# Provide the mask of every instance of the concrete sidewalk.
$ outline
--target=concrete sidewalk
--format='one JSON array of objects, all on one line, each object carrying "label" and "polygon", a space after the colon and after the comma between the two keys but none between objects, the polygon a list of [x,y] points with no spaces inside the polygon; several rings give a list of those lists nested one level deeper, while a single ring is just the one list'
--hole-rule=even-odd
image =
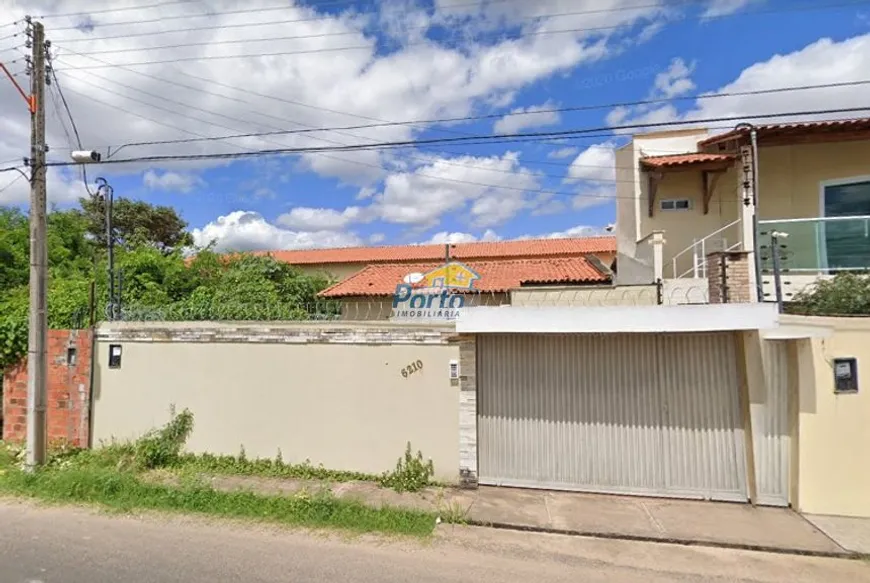
[{"label": "concrete sidewalk", "polygon": [[805,518],[847,550],[862,555],[870,556],[870,519],[862,518],[824,515],[814,515],[806,514]]},{"label": "concrete sidewalk", "polygon": [[329,489],[339,497],[358,500],[375,506],[386,505],[423,510],[440,514],[443,519],[498,527],[589,536],[682,543],[828,556],[848,556],[852,553],[798,514],[787,509],[754,507],[742,504],[660,499],[509,488],[481,487],[477,490],[463,490],[447,488],[430,488],[422,492],[400,494],[369,482],[323,483],[241,476],[211,476],[210,480],[215,488],[223,490],[245,489],[265,494],[288,494],[306,488],[310,490]]}]

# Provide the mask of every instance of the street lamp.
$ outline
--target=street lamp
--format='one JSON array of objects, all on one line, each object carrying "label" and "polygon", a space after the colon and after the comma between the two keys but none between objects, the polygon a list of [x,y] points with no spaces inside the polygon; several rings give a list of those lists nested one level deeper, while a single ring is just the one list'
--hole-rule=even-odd
[{"label": "street lamp", "polygon": [[115,296],[114,244],[112,217],[113,201],[113,188],[108,183],[105,178],[99,177],[95,181],[97,185],[96,199],[103,202],[105,206],[106,241],[107,251],[108,298],[108,304],[107,309],[109,320],[116,320],[118,302]]}]

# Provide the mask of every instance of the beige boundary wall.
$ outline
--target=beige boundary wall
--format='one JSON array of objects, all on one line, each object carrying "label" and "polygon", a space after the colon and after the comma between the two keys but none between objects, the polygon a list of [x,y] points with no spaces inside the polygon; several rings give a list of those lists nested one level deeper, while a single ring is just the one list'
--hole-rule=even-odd
[{"label": "beige boundary wall", "polygon": [[[382,323],[326,324],[253,323],[110,323],[97,328],[94,373],[93,444],[113,438],[133,438],[168,421],[171,407],[191,409],[195,426],[187,447],[189,451],[237,455],[243,446],[247,457],[275,458],[279,450],[285,462],[299,463],[307,459],[330,469],[378,473],[394,468],[409,441],[414,449],[433,459],[438,480],[454,482],[459,478],[459,381],[450,379],[450,361],[459,359],[459,346],[451,342],[454,328]],[[121,345],[121,367],[109,368],[110,345]],[[418,363],[423,367],[405,376],[401,371]]]},{"label": "beige boundary wall", "polygon": [[[799,396],[797,439],[798,447],[792,458],[792,475],[797,478],[793,488],[793,496],[800,511],[812,514],[870,517],[870,318],[832,318],[783,316],[783,324],[831,329],[830,337],[791,341],[790,370],[794,379],[794,390]],[[857,357],[859,392],[851,394],[834,393],[833,358]]]}]

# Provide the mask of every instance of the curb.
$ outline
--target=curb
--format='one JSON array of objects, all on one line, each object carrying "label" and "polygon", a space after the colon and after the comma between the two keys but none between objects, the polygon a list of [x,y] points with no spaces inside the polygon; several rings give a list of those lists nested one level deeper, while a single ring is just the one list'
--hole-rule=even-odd
[{"label": "curb", "polygon": [[655,537],[595,531],[581,531],[509,524],[467,520],[465,525],[513,531],[615,540],[619,540],[687,546],[696,546],[802,556],[851,560],[870,559],[870,555],[845,550],[841,552],[829,551],[817,551],[779,547],[687,539]]}]

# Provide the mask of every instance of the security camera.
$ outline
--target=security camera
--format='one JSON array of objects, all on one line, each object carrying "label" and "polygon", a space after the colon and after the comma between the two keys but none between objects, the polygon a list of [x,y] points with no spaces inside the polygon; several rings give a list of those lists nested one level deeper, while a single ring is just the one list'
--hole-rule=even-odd
[{"label": "security camera", "polygon": [[83,164],[92,163],[96,163],[101,161],[101,154],[96,151],[72,151],[71,156],[72,160],[78,163]]}]

